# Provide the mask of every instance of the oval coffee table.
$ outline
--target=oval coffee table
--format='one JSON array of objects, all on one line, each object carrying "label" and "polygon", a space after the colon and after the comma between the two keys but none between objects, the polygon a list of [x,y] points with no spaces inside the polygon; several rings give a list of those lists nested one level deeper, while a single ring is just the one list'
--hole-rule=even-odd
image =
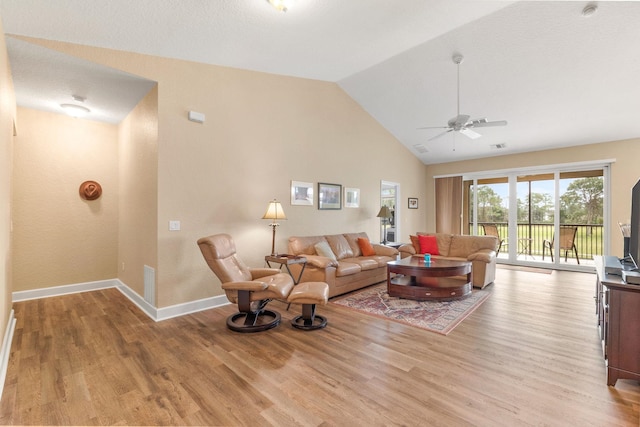
[{"label": "oval coffee table", "polygon": [[[423,256],[412,256],[396,261],[387,262],[387,278],[388,292],[390,296],[418,300],[448,300],[459,299],[469,296],[472,290],[471,275],[471,262],[441,259],[432,259],[430,263],[426,264]],[[451,276],[466,276],[466,280]]]}]

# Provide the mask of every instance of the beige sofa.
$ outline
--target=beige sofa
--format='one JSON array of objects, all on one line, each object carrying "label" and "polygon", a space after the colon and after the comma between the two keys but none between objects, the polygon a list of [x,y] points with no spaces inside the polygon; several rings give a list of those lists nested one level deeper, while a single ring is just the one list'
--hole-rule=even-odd
[{"label": "beige sofa", "polygon": [[[416,235],[428,235],[435,236],[437,244],[439,255],[432,255],[433,258],[437,258],[466,260],[472,262],[472,283],[474,287],[483,288],[495,280],[496,260],[496,252],[499,242],[497,238],[493,236],[481,236],[461,235],[438,233],[424,233],[420,232]],[[418,254],[421,252],[416,250],[416,244],[404,244],[398,248],[402,258]]]},{"label": "beige sofa", "polygon": [[[326,282],[329,286],[329,297],[343,294],[376,283],[385,281],[387,277],[386,263],[397,259],[399,253],[397,249],[379,244],[372,244],[376,255],[364,256],[358,243],[358,238],[368,238],[365,232],[330,235],[310,236],[294,236],[289,238],[288,248],[290,254],[306,256],[307,262],[300,282]],[[322,242],[327,242],[336,260],[318,254],[316,246]],[[297,277],[302,266],[295,264],[290,266],[293,276]]]}]

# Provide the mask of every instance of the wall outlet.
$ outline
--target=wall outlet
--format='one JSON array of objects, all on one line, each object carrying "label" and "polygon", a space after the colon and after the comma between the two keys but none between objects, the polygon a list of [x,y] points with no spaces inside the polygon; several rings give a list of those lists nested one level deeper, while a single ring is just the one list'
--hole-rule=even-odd
[{"label": "wall outlet", "polygon": [[180,221],[175,220],[171,220],[170,222],[169,220],[169,231],[178,231],[182,228],[181,227]]},{"label": "wall outlet", "polygon": [[122,262],[121,267],[122,271],[125,271],[125,262]]}]

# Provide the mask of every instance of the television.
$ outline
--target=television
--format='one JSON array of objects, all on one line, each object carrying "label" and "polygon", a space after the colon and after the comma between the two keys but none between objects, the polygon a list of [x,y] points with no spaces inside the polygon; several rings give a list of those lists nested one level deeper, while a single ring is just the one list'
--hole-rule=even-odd
[{"label": "television", "polygon": [[629,240],[629,249],[627,254],[625,254],[625,258],[628,259],[636,269],[640,260],[640,179],[634,186],[632,190],[631,207],[630,235]]}]

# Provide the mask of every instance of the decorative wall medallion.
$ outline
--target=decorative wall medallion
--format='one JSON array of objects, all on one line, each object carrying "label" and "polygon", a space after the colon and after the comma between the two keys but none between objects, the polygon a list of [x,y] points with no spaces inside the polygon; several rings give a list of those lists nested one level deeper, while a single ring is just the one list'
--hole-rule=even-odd
[{"label": "decorative wall medallion", "polygon": [[79,191],[80,197],[86,200],[93,200],[97,199],[101,196],[102,192],[102,188],[101,188],[100,184],[94,181],[84,181],[80,186]]}]

